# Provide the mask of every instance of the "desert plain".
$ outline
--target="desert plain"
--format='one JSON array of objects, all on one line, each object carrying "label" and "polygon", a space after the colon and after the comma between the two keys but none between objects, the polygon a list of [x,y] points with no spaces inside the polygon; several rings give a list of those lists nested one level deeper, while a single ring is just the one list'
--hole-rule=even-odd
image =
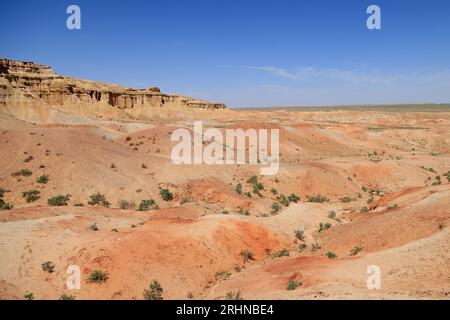
[{"label": "desert plain", "polygon": [[[58,299],[62,297],[80,299],[144,299],[150,284],[158,282],[164,299],[450,299],[450,105],[419,105],[310,108],[228,109],[225,105],[161,92],[156,88],[142,90],[61,76],[39,64],[0,59],[0,184],[2,209],[0,213],[0,299]],[[279,169],[276,175],[260,176],[260,165],[176,165],[171,160],[171,133],[178,128],[190,128],[200,119],[206,128],[279,128]],[[80,268],[80,288],[71,290],[67,285],[69,265]],[[371,265],[380,270],[379,287],[368,286]]]}]

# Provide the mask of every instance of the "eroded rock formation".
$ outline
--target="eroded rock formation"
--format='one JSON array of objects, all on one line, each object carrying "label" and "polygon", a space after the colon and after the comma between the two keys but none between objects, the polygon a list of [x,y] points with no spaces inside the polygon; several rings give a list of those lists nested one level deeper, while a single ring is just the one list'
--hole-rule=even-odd
[{"label": "eroded rock formation", "polygon": [[0,108],[5,112],[19,118],[44,120],[51,116],[52,112],[58,111],[66,114],[116,119],[150,119],[156,116],[165,117],[188,110],[198,110],[202,109],[211,110],[225,109],[226,105],[219,103],[214,103],[173,94],[167,94],[161,93],[159,88],[153,87],[146,89],[134,89],[112,84],[79,79],[58,75],[50,67],[30,62],[22,62],[0,59]]}]

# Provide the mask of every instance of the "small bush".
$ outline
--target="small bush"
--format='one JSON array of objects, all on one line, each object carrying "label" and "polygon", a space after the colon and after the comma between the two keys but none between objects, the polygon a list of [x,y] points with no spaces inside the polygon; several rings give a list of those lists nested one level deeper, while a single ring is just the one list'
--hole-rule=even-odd
[{"label": "small bush", "polygon": [[392,210],[397,208],[399,206],[396,204],[390,204],[387,208],[388,210]]},{"label": "small bush", "polygon": [[447,172],[442,175],[445,176],[447,179],[449,183],[450,181],[450,171]]},{"label": "small bush", "polygon": [[294,231],[295,237],[299,240],[303,242],[305,241],[305,237],[304,230],[301,230],[299,229]]},{"label": "small bush", "polygon": [[139,206],[139,211],[147,211],[151,209],[156,209],[158,207],[153,199],[148,199],[146,200],[142,200]]},{"label": "small bush", "polygon": [[289,202],[291,202],[298,203],[296,202],[300,201],[300,197],[293,193],[289,195],[288,198]]},{"label": "small bush", "polygon": [[289,256],[289,250],[285,248],[283,248],[272,255],[273,258],[277,258],[287,256]]},{"label": "small bush", "polygon": [[106,281],[108,278],[108,273],[100,270],[93,270],[89,276],[88,281],[88,282],[93,283],[101,283],[106,282]]},{"label": "small bush", "polygon": [[222,214],[229,214],[229,211],[225,209],[222,211]]},{"label": "small bush", "polygon": [[62,294],[59,299],[60,300],[75,300],[75,296],[72,295]]},{"label": "small bush", "polygon": [[0,199],[0,210],[11,210],[13,207],[14,206],[10,203],[6,203],[2,200],[4,199]]},{"label": "small bush", "polygon": [[185,204],[189,202],[189,199],[185,197],[183,197],[180,202],[181,205]]},{"label": "small bush", "polygon": [[358,254],[358,253],[362,251],[362,247],[358,246],[354,247],[351,251],[351,255],[354,256]]},{"label": "small bush", "polygon": [[239,214],[249,216],[250,214],[248,210],[244,210],[243,208],[239,208],[238,214],[239,212]]},{"label": "small bush", "polygon": [[47,200],[48,205],[53,206],[66,206],[68,203],[70,196],[68,195],[59,195],[57,196],[56,196]]},{"label": "small bush", "polygon": [[278,193],[277,189],[273,188],[272,187],[270,191],[273,195],[277,195]]},{"label": "small bush", "polygon": [[135,207],[135,203],[131,201],[123,200],[119,200],[118,205],[119,208],[123,210],[127,210],[131,209]]},{"label": "small bush", "polygon": [[329,211],[328,215],[326,216],[330,219],[336,219],[336,212],[334,211]]},{"label": "small bush", "polygon": [[28,169],[22,169],[18,171],[13,173],[12,176],[16,176],[14,177],[20,176],[27,177],[32,175],[32,171]]},{"label": "small bush", "polygon": [[101,205],[105,207],[109,207],[110,205],[110,204],[106,199],[105,195],[103,194],[98,193],[94,194],[89,197],[90,199],[88,202],[89,205]]},{"label": "small bush", "polygon": [[230,291],[226,293],[226,300],[243,300],[242,295],[241,297],[241,293],[240,291],[234,292],[235,291]]},{"label": "small bush", "polygon": [[329,259],[333,259],[337,257],[337,255],[333,252],[330,251],[326,253],[326,255]]},{"label": "small bush", "polygon": [[36,190],[32,190],[28,191],[22,192],[22,196],[25,198],[27,203],[30,203],[35,201],[39,199],[40,199],[40,191]]},{"label": "small bush", "polygon": [[34,300],[34,294],[30,292],[26,292],[28,293],[25,293],[24,298],[27,300]]},{"label": "small bush", "polygon": [[255,176],[250,177],[246,182],[250,184],[254,185],[258,184],[258,180],[257,176],[253,175]]},{"label": "small bush", "polygon": [[149,288],[149,289],[144,290],[144,291],[143,295],[145,300],[163,300],[163,299],[162,295],[164,290],[163,289],[160,284],[157,280],[154,280],[150,283]]},{"label": "small bush", "polygon": [[363,206],[360,210],[360,213],[366,213],[370,211],[370,210],[367,206]]},{"label": "small bush", "polygon": [[272,208],[271,213],[274,215],[278,213],[282,208],[282,206],[277,202],[273,202],[271,208],[271,210]]},{"label": "small bush", "polygon": [[51,261],[47,261],[41,264],[42,268],[42,270],[49,273],[53,273],[54,271],[55,266]]},{"label": "small bush", "polygon": [[89,228],[90,230],[94,231],[98,231],[99,229],[96,223],[92,224],[91,224]]},{"label": "small bush", "polygon": [[240,196],[242,193],[242,184],[240,183],[238,183],[235,188],[235,190]]},{"label": "small bush", "polygon": [[282,194],[278,196],[277,199],[280,204],[286,207],[290,206],[289,205],[289,201],[287,197],[284,195]]},{"label": "small bush", "polygon": [[166,201],[172,201],[173,199],[173,194],[167,189],[161,189],[160,191],[160,195],[163,200]]},{"label": "small bush", "polygon": [[47,175],[43,175],[39,177],[36,180],[37,183],[42,184],[47,184],[49,180],[49,176]]},{"label": "small bush", "polygon": [[327,202],[330,200],[327,197],[320,194],[318,194],[311,196],[307,196],[307,200],[308,202],[319,203]]},{"label": "small bush", "polygon": [[294,280],[290,280],[288,281],[287,290],[294,290],[298,288],[301,284],[302,283]]},{"label": "small bush", "polygon": [[317,242],[312,244],[311,249],[313,252],[317,251],[321,249],[321,247]]},{"label": "small bush", "polygon": [[216,272],[215,276],[217,280],[218,279],[227,280],[231,275],[231,273],[227,271],[219,271],[221,272]]},{"label": "small bush", "polygon": [[245,262],[253,261],[255,260],[255,258],[254,253],[250,250],[246,249],[240,252],[240,254],[243,258],[245,264]]},{"label": "small bush", "polygon": [[354,200],[350,197],[348,196],[346,196],[342,198],[339,200],[343,203],[348,203]]},{"label": "small bush", "polygon": [[321,232],[329,229],[329,227],[330,229],[332,225],[329,223],[324,223],[326,224],[320,223],[319,226],[319,232]]},{"label": "small bush", "polygon": [[298,251],[301,252],[302,252],[307,249],[308,245],[307,247],[307,244],[303,243],[301,243],[298,248]]}]

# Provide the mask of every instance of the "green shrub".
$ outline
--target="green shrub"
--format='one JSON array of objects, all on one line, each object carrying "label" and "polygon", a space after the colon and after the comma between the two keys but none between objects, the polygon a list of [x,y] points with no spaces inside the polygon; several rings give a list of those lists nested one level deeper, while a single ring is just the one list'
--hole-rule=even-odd
[{"label": "green shrub", "polygon": [[75,296],[72,295],[62,294],[59,299],[60,300],[75,300]]},{"label": "green shrub", "polygon": [[250,177],[246,182],[250,184],[254,185],[258,184],[258,180],[257,176],[253,175],[255,176]]},{"label": "green shrub", "polygon": [[348,203],[354,200],[350,197],[348,196],[344,196],[346,197],[343,197],[339,200],[343,203]]},{"label": "green shrub", "polygon": [[240,183],[238,183],[235,188],[235,190],[240,196],[242,193],[242,184]]},{"label": "green shrub", "polygon": [[396,204],[390,204],[387,208],[388,210],[392,210],[397,208],[399,206]]},{"label": "green shrub", "polygon": [[277,214],[282,208],[282,206],[277,202],[273,202],[271,208],[272,209],[271,212],[273,214]]},{"label": "green shrub", "polygon": [[243,258],[244,259],[244,263],[247,262],[252,261],[256,260],[255,259],[254,253],[250,250],[246,249],[240,252],[240,254]]},{"label": "green shrub", "polygon": [[123,210],[127,210],[131,209],[135,207],[135,203],[131,201],[123,200],[119,200],[118,205],[119,208]]},{"label": "green shrub", "polygon": [[222,214],[229,214],[229,211],[225,209],[222,211]]},{"label": "green shrub", "polygon": [[283,248],[272,255],[273,258],[277,258],[287,256],[289,256],[289,250],[285,248]]},{"label": "green shrub", "polygon": [[139,206],[139,211],[147,211],[151,209],[156,209],[158,207],[153,199],[148,199],[146,200],[142,200]]},{"label": "green shrub", "polygon": [[302,283],[294,280],[290,280],[288,281],[287,290],[294,290],[298,288],[301,284]]},{"label": "green shrub", "polygon": [[96,193],[89,196],[90,200],[88,202],[89,205],[101,205],[105,207],[109,207],[110,205],[110,204],[106,199],[105,195],[104,194]]},{"label": "green shrub", "polygon": [[13,207],[14,206],[10,203],[6,203],[2,200],[4,199],[0,199],[0,210],[11,210]]},{"label": "green shrub", "polygon": [[337,257],[337,255],[333,252],[330,251],[326,253],[326,256],[330,259],[338,258]]},{"label": "green shrub", "polygon": [[106,281],[108,278],[108,273],[100,270],[93,270],[89,276],[88,281],[88,282],[95,283],[101,283],[106,282]]},{"label": "green shrub", "polygon": [[307,200],[308,202],[319,203],[327,202],[330,200],[327,197],[320,194],[318,194],[311,196],[307,196]]},{"label": "green shrub", "polygon": [[320,223],[319,226],[319,232],[325,231],[329,229],[329,227],[330,229],[332,225],[329,223],[324,223],[326,224]]},{"label": "green shrub", "polygon": [[358,254],[358,253],[362,251],[362,247],[358,246],[354,247],[351,251],[351,255],[354,256]]},{"label": "green shrub", "polygon": [[450,181],[450,171],[447,172],[442,175],[445,176],[447,179],[449,183]]},{"label": "green shrub", "polygon": [[49,180],[49,175],[43,175],[39,177],[36,180],[37,183],[43,184],[47,184]]},{"label": "green shrub", "polygon": [[289,202],[293,202],[298,203],[296,202],[300,201],[300,197],[293,193],[289,195],[288,198]]},{"label": "green shrub", "polygon": [[35,201],[39,199],[40,199],[40,191],[36,190],[32,190],[28,191],[22,192],[22,197],[24,197],[25,198],[27,203],[30,203]]},{"label": "green shrub", "polygon": [[370,211],[370,210],[367,206],[363,206],[360,210],[360,213],[366,213]]},{"label": "green shrub", "polygon": [[34,294],[30,292],[26,292],[28,293],[25,293],[24,298],[27,300],[34,300]]},{"label": "green shrub", "polygon": [[20,176],[27,177],[32,175],[32,171],[28,169],[22,169],[18,171],[13,173],[12,176],[16,176],[14,177]]},{"label": "green shrub", "polygon": [[99,229],[96,223],[92,224],[91,224],[89,228],[90,228],[90,230],[94,231],[98,231]]},{"label": "green shrub", "polygon": [[47,261],[41,264],[42,268],[42,270],[49,273],[53,273],[54,271],[55,266],[51,261]]},{"label": "green shrub", "polygon": [[246,215],[246,216],[250,215],[249,211],[247,210],[242,209],[244,208],[239,208],[239,209],[238,213],[242,215]]},{"label": "green shrub", "polygon": [[160,191],[160,195],[163,200],[166,201],[172,201],[173,199],[173,194],[167,189],[161,189]]},{"label": "green shrub", "polygon": [[218,279],[227,280],[231,275],[231,273],[227,271],[219,271],[221,272],[216,272],[215,276],[217,280]]},{"label": "green shrub", "polygon": [[226,300],[243,300],[242,295],[241,297],[241,293],[240,291],[234,292],[235,291],[230,291],[226,293]]},{"label": "green shrub", "polygon": [[305,241],[305,237],[304,230],[301,230],[299,229],[294,231],[295,235],[295,237],[299,240],[303,242]]},{"label": "green shrub", "polygon": [[308,245],[307,247],[307,244],[303,243],[301,243],[298,248],[298,251],[301,252],[302,252],[307,249]]},{"label": "green shrub", "polygon": [[280,204],[286,207],[290,206],[289,205],[289,201],[287,197],[283,194],[282,194],[278,196],[277,199]]},{"label": "green shrub", "polygon": [[59,195],[57,196],[56,196],[47,200],[48,205],[53,206],[66,206],[69,200],[70,196],[68,195]]},{"label": "green shrub", "polygon": [[270,192],[274,195],[277,195],[278,193],[278,192],[275,188],[271,188]]},{"label": "green shrub", "polygon": [[329,211],[328,215],[326,216],[330,219],[336,219],[336,212],[334,211]]},{"label": "green shrub", "polygon": [[144,290],[144,291],[143,295],[145,300],[163,300],[163,299],[162,295],[164,290],[163,289],[160,284],[157,280],[154,280],[150,283],[149,288],[149,289]]}]

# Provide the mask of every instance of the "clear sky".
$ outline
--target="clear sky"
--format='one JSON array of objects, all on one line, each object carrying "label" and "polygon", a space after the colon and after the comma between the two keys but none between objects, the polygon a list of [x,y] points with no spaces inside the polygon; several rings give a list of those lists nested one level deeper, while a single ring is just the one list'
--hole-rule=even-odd
[{"label": "clear sky", "polygon": [[[136,87],[158,86],[165,92],[182,94],[225,103],[232,107],[242,106],[317,105],[395,103],[450,102],[450,0],[314,0],[278,1],[249,0],[165,1],[47,0],[0,0],[0,57],[36,62],[49,65],[60,74]],[[81,7],[81,30],[67,30],[66,25],[66,9],[71,3]],[[366,28],[367,8],[372,3],[381,7],[382,30],[371,30]]]}]

